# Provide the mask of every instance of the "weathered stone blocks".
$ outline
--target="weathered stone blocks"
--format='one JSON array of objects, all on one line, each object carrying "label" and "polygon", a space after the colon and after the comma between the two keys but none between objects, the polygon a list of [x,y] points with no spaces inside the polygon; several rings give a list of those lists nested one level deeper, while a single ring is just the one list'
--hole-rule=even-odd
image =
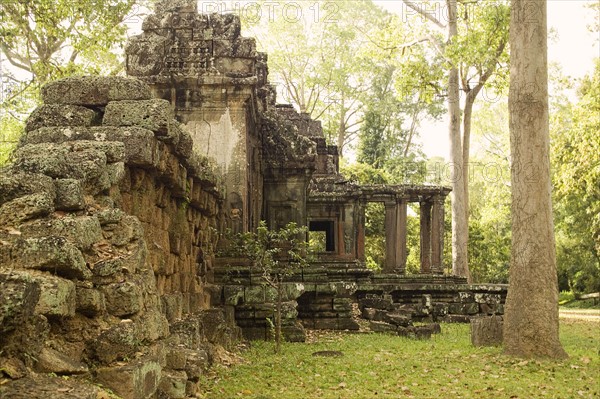
[{"label": "weathered stone blocks", "polygon": [[32,279],[28,274],[21,272],[8,272],[4,273],[0,273],[0,333],[4,333],[19,327],[26,323],[29,318],[33,316],[40,294],[40,290],[39,283]]},{"label": "weathered stone blocks", "polygon": [[138,77],[150,76],[159,74],[164,69],[164,57],[157,55],[165,53],[166,49],[170,42],[169,38],[150,31],[143,35],[132,37],[128,42],[126,49],[126,57],[127,74],[131,76],[140,76]]},{"label": "weathered stone blocks", "polygon": [[146,100],[151,98],[151,94],[148,86],[138,80],[124,77],[85,76],[83,77],[72,77],[66,78],[47,84],[42,89],[42,98],[45,104],[95,105],[105,105],[111,101],[132,100]]},{"label": "weathered stone blocks", "polygon": [[38,220],[25,224],[20,227],[21,231],[24,236],[35,237],[59,236],[64,237],[79,249],[85,251],[91,248],[93,244],[103,239],[100,223],[96,217],[88,216],[67,216],[62,218],[52,219]]},{"label": "weathered stone blocks", "polygon": [[75,315],[76,307],[76,298],[75,285],[72,281],[50,275],[37,275],[33,276],[34,280],[39,283],[40,289],[40,296],[34,312],[51,317],[71,317]]},{"label": "weathered stone blocks", "polygon": [[135,323],[131,320],[122,320],[120,323],[113,326],[109,329],[102,332],[91,344],[95,357],[103,364],[109,364],[117,360],[122,360],[132,355],[139,348],[141,341],[139,340]]},{"label": "weathered stone blocks", "polygon": [[19,399],[90,399],[109,398],[110,394],[97,386],[79,379],[65,379],[62,377],[40,374],[13,381],[12,384],[0,385],[0,397],[4,398]]},{"label": "weathered stone blocks", "polygon": [[57,210],[68,211],[75,211],[83,209],[85,204],[84,200],[82,187],[80,181],[75,179],[55,179],[56,193],[55,207]]},{"label": "weathered stone blocks", "polygon": [[96,122],[97,114],[91,109],[85,107],[73,105],[66,105],[44,104],[34,110],[27,120],[25,130],[28,132],[42,127],[59,126],[90,126]]},{"label": "weathered stone blocks", "polygon": [[10,201],[27,195],[44,193],[53,199],[56,194],[53,179],[43,174],[26,173],[16,170],[6,170],[6,173],[0,173],[0,205]]},{"label": "weathered stone blocks", "polygon": [[43,373],[53,373],[57,375],[74,375],[87,373],[89,371],[87,366],[80,362],[62,353],[50,348],[43,348],[40,353],[36,357],[37,361],[35,365],[36,371]]},{"label": "weathered stone blocks", "polygon": [[113,315],[122,317],[134,314],[140,311],[143,299],[140,287],[132,282],[127,281],[122,283],[114,283],[102,287],[102,290],[106,298],[106,307],[108,312]]},{"label": "weathered stone blocks", "polygon": [[106,309],[105,299],[103,293],[96,289],[84,287],[77,287],[76,292],[76,311],[89,317],[97,316],[104,313]]},{"label": "weathered stone blocks", "polygon": [[159,391],[164,395],[169,398],[175,399],[186,398],[186,386],[188,377],[185,371],[163,371],[159,387]]},{"label": "weathered stone blocks", "polygon": [[[64,237],[50,236],[45,237],[20,239],[15,242],[11,248],[10,261],[13,266],[25,269],[31,269],[47,271],[63,277],[77,279],[86,279],[91,277],[91,273],[88,269],[84,258],[81,252],[71,243],[67,241]],[[0,253],[2,253],[4,248],[0,248]]]},{"label": "weathered stone blocks", "polygon": [[16,225],[28,220],[46,216],[54,211],[54,198],[50,196],[46,193],[42,192],[43,193],[32,194],[17,198],[0,205],[0,225],[4,225],[8,226],[12,225]]},{"label": "weathered stone blocks", "polygon": [[124,399],[148,399],[154,396],[159,386],[162,375],[162,369],[159,362],[155,359],[150,358],[130,363],[124,366],[103,367],[96,370],[96,377],[98,381]]},{"label": "weathered stone blocks", "polygon": [[106,107],[103,122],[104,126],[136,126],[150,130],[162,136],[168,136],[173,118],[171,111],[171,106],[169,102],[165,100],[154,99],[156,100],[132,101],[116,101],[108,103]]}]

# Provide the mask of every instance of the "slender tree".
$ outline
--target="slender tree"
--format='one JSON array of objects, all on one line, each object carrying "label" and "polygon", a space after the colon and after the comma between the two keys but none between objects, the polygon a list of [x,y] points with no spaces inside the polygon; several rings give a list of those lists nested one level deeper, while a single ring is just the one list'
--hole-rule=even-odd
[{"label": "slender tree", "polygon": [[546,0],[512,0],[510,31],[511,60],[509,100],[509,122],[511,149],[512,225],[512,241],[508,296],[506,301],[504,325],[504,350],[507,354],[524,357],[540,357],[563,358],[568,357],[559,340],[558,287],[552,212],[549,149],[547,34]]},{"label": "slender tree", "polygon": [[[434,51],[442,54],[445,58],[447,103],[448,110],[452,195],[452,254],[453,274],[471,279],[468,263],[468,228],[469,206],[468,201],[469,163],[471,120],[474,104],[486,84],[494,80],[503,81],[498,67],[506,63],[506,46],[508,39],[508,8],[500,1],[480,1],[446,0],[445,7],[441,13],[432,12],[436,7],[426,1],[418,2],[403,0],[407,8],[419,15],[432,27],[432,32],[445,30],[447,36],[445,42],[431,32],[410,43],[430,42]],[[461,103],[461,93],[465,94],[464,106]]]}]

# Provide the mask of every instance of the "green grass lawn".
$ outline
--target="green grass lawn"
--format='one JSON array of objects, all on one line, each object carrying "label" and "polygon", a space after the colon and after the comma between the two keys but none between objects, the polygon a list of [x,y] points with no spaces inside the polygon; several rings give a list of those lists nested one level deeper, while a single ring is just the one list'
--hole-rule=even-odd
[{"label": "green grass lawn", "polygon": [[[583,321],[561,320],[561,341],[571,358],[559,362],[516,359],[502,355],[500,348],[476,348],[471,346],[469,325],[442,324],[442,334],[435,336],[428,342],[381,334],[360,334],[322,333],[311,343],[287,343],[283,347],[281,356],[273,354],[273,343],[253,342],[251,349],[243,352],[244,363],[231,367],[217,367],[205,381],[203,398],[253,398],[257,399],[330,398],[488,398],[492,399],[511,398],[527,399],[532,398],[600,398],[600,323]],[[314,357],[311,353],[326,351],[343,351],[343,357]]]}]

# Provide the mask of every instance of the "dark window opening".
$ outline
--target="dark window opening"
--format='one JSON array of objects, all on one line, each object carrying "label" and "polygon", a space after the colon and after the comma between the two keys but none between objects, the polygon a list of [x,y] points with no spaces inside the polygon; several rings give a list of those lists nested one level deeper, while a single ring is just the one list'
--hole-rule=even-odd
[{"label": "dark window opening", "polygon": [[335,252],[335,242],[334,221],[326,220],[319,221],[309,221],[309,241],[316,252]]}]

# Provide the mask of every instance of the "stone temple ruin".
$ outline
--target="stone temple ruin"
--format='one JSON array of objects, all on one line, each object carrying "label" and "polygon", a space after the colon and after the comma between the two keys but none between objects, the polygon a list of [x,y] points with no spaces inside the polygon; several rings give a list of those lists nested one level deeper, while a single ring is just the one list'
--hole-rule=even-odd
[{"label": "stone temple ruin", "polygon": [[[358,186],[338,173],[338,148],[326,144],[320,123],[286,105],[276,104],[275,91],[268,81],[267,56],[256,51],[255,40],[240,36],[240,21],[235,15],[199,15],[195,1],[161,2],[143,24],[143,33],[131,39],[127,48],[127,73],[130,77],[73,77],[50,83],[41,91],[44,103],[32,113],[12,164],[0,172],[0,377],[11,381],[0,385],[0,396],[14,398],[60,397],[99,398],[105,386],[123,398],[181,398],[193,396],[206,369],[242,338],[268,339],[275,295],[246,260],[215,256],[223,231],[252,231],[262,219],[273,229],[292,221],[322,235],[324,252],[285,282],[284,333],[287,340],[304,341],[304,328],[359,330],[358,317],[366,319],[371,329],[405,335],[429,335],[434,329],[413,328],[411,320],[463,322],[480,315],[501,314],[507,286],[467,284],[464,279],[442,274],[444,201],[450,189],[439,186]],[[365,267],[365,205],[370,202],[385,203],[386,260],[383,272],[376,274]],[[407,203],[420,203],[421,274],[406,275]]]}]

